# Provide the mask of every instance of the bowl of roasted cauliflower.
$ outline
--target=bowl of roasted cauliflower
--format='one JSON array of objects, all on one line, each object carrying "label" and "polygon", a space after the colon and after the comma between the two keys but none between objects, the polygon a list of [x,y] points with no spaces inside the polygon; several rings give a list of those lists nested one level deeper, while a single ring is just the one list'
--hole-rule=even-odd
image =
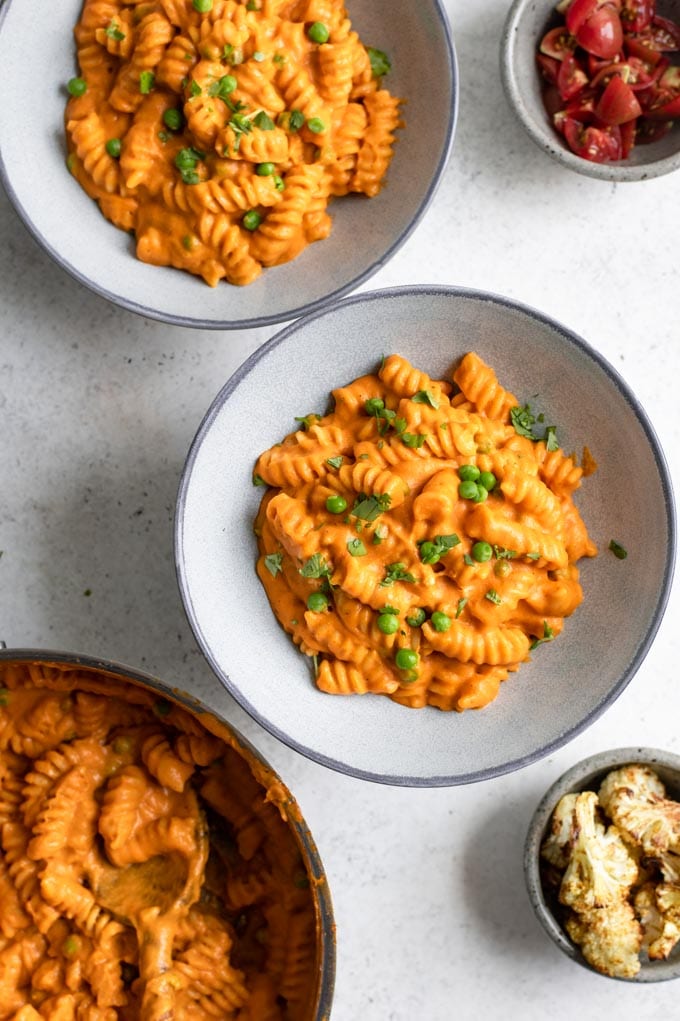
[{"label": "bowl of roasted cauliflower", "polygon": [[525,845],[524,868],[529,896],[537,918],[555,944],[574,961],[606,977],[640,983],[661,981],[680,977],[680,755],[638,746],[602,752],[579,762],[556,781],[545,794],[532,818]]}]

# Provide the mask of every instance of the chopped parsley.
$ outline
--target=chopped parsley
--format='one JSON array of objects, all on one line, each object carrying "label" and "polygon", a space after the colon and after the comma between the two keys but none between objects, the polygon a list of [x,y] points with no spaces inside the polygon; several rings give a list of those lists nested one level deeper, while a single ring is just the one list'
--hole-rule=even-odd
[{"label": "chopped parsley", "polygon": [[238,85],[237,79],[232,75],[223,75],[218,80],[213,82],[208,88],[208,95],[214,97],[226,100],[229,95],[234,92]]},{"label": "chopped parsley", "polygon": [[279,552],[266,555],[264,561],[265,566],[272,576],[272,577],[276,577],[278,573],[282,571],[282,566],[283,554]]},{"label": "chopped parsley", "polygon": [[623,560],[627,558],[628,554],[627,550],[620,544],[616,540],[612,539],[609,544],[608,548],[618,559]]},{"label": "chopped parsley", "polygon": [[391,61],[385,52],[372,47],[366,47],[370,63],[373,78],[379,78],[387,74],[391,69]]},{"label": "chopped parsley", "polygon": [[400,440],[409,448],[416,448],[418,449],[422,447],[427,437],[427,434],[416,434],[405,431],[400,432]]},{"label": "chopped parsley", "polygon": [[455,618],[458,619],[461,615],[468,601],[467,597],[461,597],[458,602],[455,615]]},{"label": "chopped parsley", "polygon": [[530,644],[530,651],[532,651],[541,644],[551,641],[554,637],[554,630],[544,621],[543,637],[537,638]]},{"label": "chopped parsley", "polygon": [[302,430],[307,431],[314,422],[319,420],[321,416],[315,413],[311,413],[302,417],[295,416],[295,421],[301,423]]},{"label": "chopped parsley", "polygon": [[434,409],[439,409],[439,401],[434,396],[430,390],[425,389],[417,392],[412,396],[411,400],[415,403],[427,404]]},{"label": "chopped parsley", "polygon": [[485,594],[485,598],[496,605],[501,604],[502,600],[501,598],[495,589],[489,589]]},{"label": "chopped parsley", "polygon": [[543,435],[536,435],[533,428],[536,423],[542,424],[544,420],[543,413],[536,416],[532,413],[530,405],[528,403],[520,407],[515,407],[510,410],[510,416],[511,422],[517,434],[529,439],[534,442],[544,441],[549,452],[559,450],[559,444],[557,437],[556,426],[546,426]]},{"label": "chopped parsley", "polygon": [[331,569],[320,553],[316,553],[306,560],[299,572],[303,577],[310,578],[317,578],[328,577],[332,574]]},{"label": "chopped parsley", "polygon": [[516,558],[518,554],[515,550],[508,549],[494,544],[493,547],[494,556],[500,560],[507,560]]},{"label": "chopped parsley", "polygon": [[126,38],[125,33],[122,32],[114,18],[113,17],[105,30],[105,35],[110,38],[116,41],[122,41]]},{"label": "chopped parsley", "polygon": [[351,556],[356,557],[366,556],[367,552],[366,547],[360,538],[355,538],[347,541],[347,549]]},{"label": "chopped parsley", "polygon": [[326,462],[331,468],[338,469],[342,466],[344,460],[343,455],[339,455],[327,459]]},{"label": "chopped parsley", "polygon": [[252,120],[254,125],[261,130],[269,131],[274,129],[275,127],[274,121],[262,110],[255,115]]},{"label": "chopped parsley", "polygon": [[352,510],[352,516],[368,522],[374,521],[380,514],[388,509],[391,503],[391,498],[389,494],[375,494],[367,497],[360,493],[359,499]]},{"label": "chopped parsley", "polygon": [[405,565],[400,562],[396,562],[389,565],[386,569],[385,578],[379,583],[379,587],[388,587],[398,581],[409,582],[413,583],[417,580],[414,575],[406,570]]},{"label": "chopped parsley", "polygon": [[265,480],[258,474],[254,473],[252,477],[252,482],[254,486],[266,486],[267,484]]}]

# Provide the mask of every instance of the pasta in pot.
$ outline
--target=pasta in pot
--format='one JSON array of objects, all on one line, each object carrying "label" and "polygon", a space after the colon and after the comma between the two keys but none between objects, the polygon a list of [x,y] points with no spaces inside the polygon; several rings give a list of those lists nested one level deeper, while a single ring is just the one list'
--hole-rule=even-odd
[{"label": "pasta in pot", "polygon": [[257,571],[278,620],[302,652],[314,659],[317,687],[332,694],[383,694],[406,706],[459,710],[484,707],[497,696],[500,684],[539,646],[554,639],[583,598],[576,561],[597,554],[573,499],[584,471],[558,447],[553,427],[537,439],[531,411],[500,385],[492,369],[472,352],[463,358],[450,381],[433,380],[397,354],[384,359],[379,371],[333,391],[334,409],[326,416],[306,415],[302,428],[259,456],[254,471],[254,483],[267,486],[255,523],[259,549]]},{"label": "pasta in pot", "polygon": [[71,80],[65,118],[71,172],[112,223],[135,234],[137,255],[144,262],[188,270],[213,286],[223,279],[238,286],[252,283],[263,269],[293,259],[310,243],[327,237],[332,227],[327,208],[330,198],[356,193],[374,197],[382,187],[400,122],[400,101],[381,86],[390,65],[385,54],[362,44],[340,0],[86,0],[75,33],[80,77]]},{"label": "pasta in pot", "polygon": [[16,1021],[117,1021],[264,1021],[310,1021],[318,978],[316,914],[308,873],[288,822],[300,819],[296,804],[281,783],[258,761],[247,759],[234,737],[211,716],[196,717],[148,689],[95,673],[26,663],[0,664],[0,959],[0,1019]]}]

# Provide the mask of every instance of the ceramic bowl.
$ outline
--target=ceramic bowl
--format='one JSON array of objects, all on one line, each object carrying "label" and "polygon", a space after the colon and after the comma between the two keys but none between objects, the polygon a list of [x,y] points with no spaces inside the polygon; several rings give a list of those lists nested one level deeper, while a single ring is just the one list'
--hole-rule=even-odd
[{"label": "ceramic bowl", "polygon": [[[514,0],[508,14],[502,36],[500,59],[502,81],[509,104],[533,141],[546,153],[563,166],[586,176],[614,182],[639,181],[666,174],[680,167],[680,125],[676,124],[664,138],[654,143],[636,146],[626,160],[602,164],[589,161],[572,153],[554,129],[543,104],[541,89],[541,80],[536,64],[536,52],[542,36],[552,25],[560,23],[556,14],[554,0]],[[657,9],[659,14],[680,23],[680,0],[658,0]],[[675,59],[678,54],[668,54]]]},{"label": "ceramic bowl", "polygon": [[[74,691],[114,694],[124,700],[136,701],[129,689],[141,689],[140,704],[152,706],[158,718],[173,723],[170,707],[175,706],[190,714],[197,736],[215,735],[242,760],[262,791],[262,802],[269,801],[278,808],[286,822],[300,860],[301,876],[294,879],[310,889],[315,917],[313,983],[307,994],[304,1010],[298,1008],[301,1021],[328,1021],[333,997],[336,955],[335,928],[331,897],[324,869],[311,833],[293,796],[281,779],[252,744],[227,721],[194,697],[147,674],[111,661],[67,652],[30,649],[6,649],[0,641],[0,686],[7,695],[6,682],[17,669],[28,671],[31,678],[44,676],[45,670],[51,676],[49,687],[55,691],[66,690],[75,682]],[[217,823],[216,842],[232,839],[226,826]],[[90,717],[96,727],[96,710],[90,707]],[[152,700],[144,700],[150,692]]]},{"label": "ceramic bowl", "polygon": [[[180,591],[192,629],[214,672],[245,710],[276,736],[312,759],[349,774],[387,783],[424,786],[449,785],[485,779],[520,767],[559,747],[595,720],[625,688],[640,665],[658,627],[666,602],[674,564],[675,532],[673,497],[664,457],[645,413],[617,372],[583,340],[544,315],[502,297],[454,288],[415,287],[369,292],[345,300],[280,332],[248,359],[215,397],[191,446],[179,488],[175,526],[175,558]],[[500,380],[521,398],[538,394],[560,431],[560,441],[568,451],[588,445],[600,466],[577,493],[577,501],[601,555],[582,563],[583,602],[548,655],[523,665],[502,687],[497,700],[480,712],[444,713],[432,708],[411,711],[381,696],[331,697],[314,688],[309,664],[277,624],[255,571],[257,553],[252,524],[263,492],[250,484],[257,456],[296,427],[294,417],[326,408],[330,390],[375,369],[385,353],[398,352],[437,379],[449,371],[467,350],[475,350],[494,367]],[[621,562],[606,548],[613,537],[628,549],[628,558]]]},{"label": "ceramic bowl", "polygon": [[24,81],[26,53],[42,70],[39,103],[30,87],[13,89],[12,101],[0,105],[0,175],[11,200],[32,235],[60,265],[76,279],[110,301],[150,318],[185,326],[220,329],[245,328],[286,321],[313,310],[356,288],[386,263],[412,233],[432,199],[452,147],[458,100],[457,66],[452,38],[441,0],[422,0],[395,5],[392,0],[349,0],[347,10],[362,40],[389,53],[393,68],[384,82],[393,94],[408,99],[404,111],[405,128],[400,130],[386,185],[377,197],[348,196],[331,204],[334,226],[329,238],[310,246],[294,261],[264,272],[254,283],[244,288],[223,284],[211,289],[199,278],[175,269],[154,267],[136,260],[133,239],[109,223],[67,170],[63,122],[67,81],[76,73],[72,30],[81,9],[81,0],[64,0],[48,19],[39,19],[19,0],[6,0],[0,14],[0,59],[7,81]]},{"label": "ceramic bowl", "polygon": [[[551,816],[559,800],[566,794],[598,789],[601,782],[610,771],[629,764],[637,763],[646,765],[658,775],[666,788],[667,797],[680,802],[680,755],[645,747],[627,747],[597,753],[576,764],[553,783],[540,802],[530,822],[524,849],[524,871],[529,898],[537,918],[552,941],[572,960],[591,971],[595,971],[582,955],[578,946],[573,943],[563,928],[553,904],[550,893],[544,886],[540,864],[540,849],[549,831]],[[641,954],[641,969],[635,977],[619,981],[643,983],[656,982],[680,977],[680,946],[678,944],[666,961],[649,960],[645,954]]]}]

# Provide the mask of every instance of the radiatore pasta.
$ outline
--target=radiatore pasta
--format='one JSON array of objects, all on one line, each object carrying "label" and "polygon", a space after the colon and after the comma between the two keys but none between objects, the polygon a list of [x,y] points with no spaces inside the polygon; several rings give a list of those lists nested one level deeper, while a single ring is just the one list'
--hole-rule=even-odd
[{"label": "radiatore pasta", "polygon": [[483,707],[497,696],[500,684],[541,646],[555,639],[582,599],[577,560],[597,554],[573,499],[584,472],[557,444],[555,428],[540,426],[530,409],[500,385],[492,369],[472,352],[463,358],[449,381],[433,380],[397,354],[384,359],[378,371],[333,391],[334,409],[324,416],[306,415],[303,427],[260,455],[254,470],[254,483],[267,486],[255,523],[259,552],[257,571],[278,620],[304,654],[313,658],[317,687],[330,694],[382,694],[412,709],[431,705],[447,711]]},{"label": "radiatore pasta", "polygon": [[328,201],[354,192],[374,197],[383,185],[400,119],[400,101],[381,86],[390,65],[386,55],[362,44],[341,0],[86,0],[75,33],[80,76],[71,80],[65,118],[71,172],[112,223],[135,235],[137,257],[148,263],[179,268],[198,275],[214,287],[221,279],[240,286],[253,282],[263,269],[294,259],[309,243],[328,237],[331,229]]},{"label": "radiatore pasta", "polygon": [[288,822],[299,818],[298,808],[282,784],[255,760],[248,761],[232,736],[213,718],[195,716],[147,689],[96,673],[23,663],[0,666],[0,1020],[11,1021],[310,1021],[318,977],[317,922],[309,875]]}]

